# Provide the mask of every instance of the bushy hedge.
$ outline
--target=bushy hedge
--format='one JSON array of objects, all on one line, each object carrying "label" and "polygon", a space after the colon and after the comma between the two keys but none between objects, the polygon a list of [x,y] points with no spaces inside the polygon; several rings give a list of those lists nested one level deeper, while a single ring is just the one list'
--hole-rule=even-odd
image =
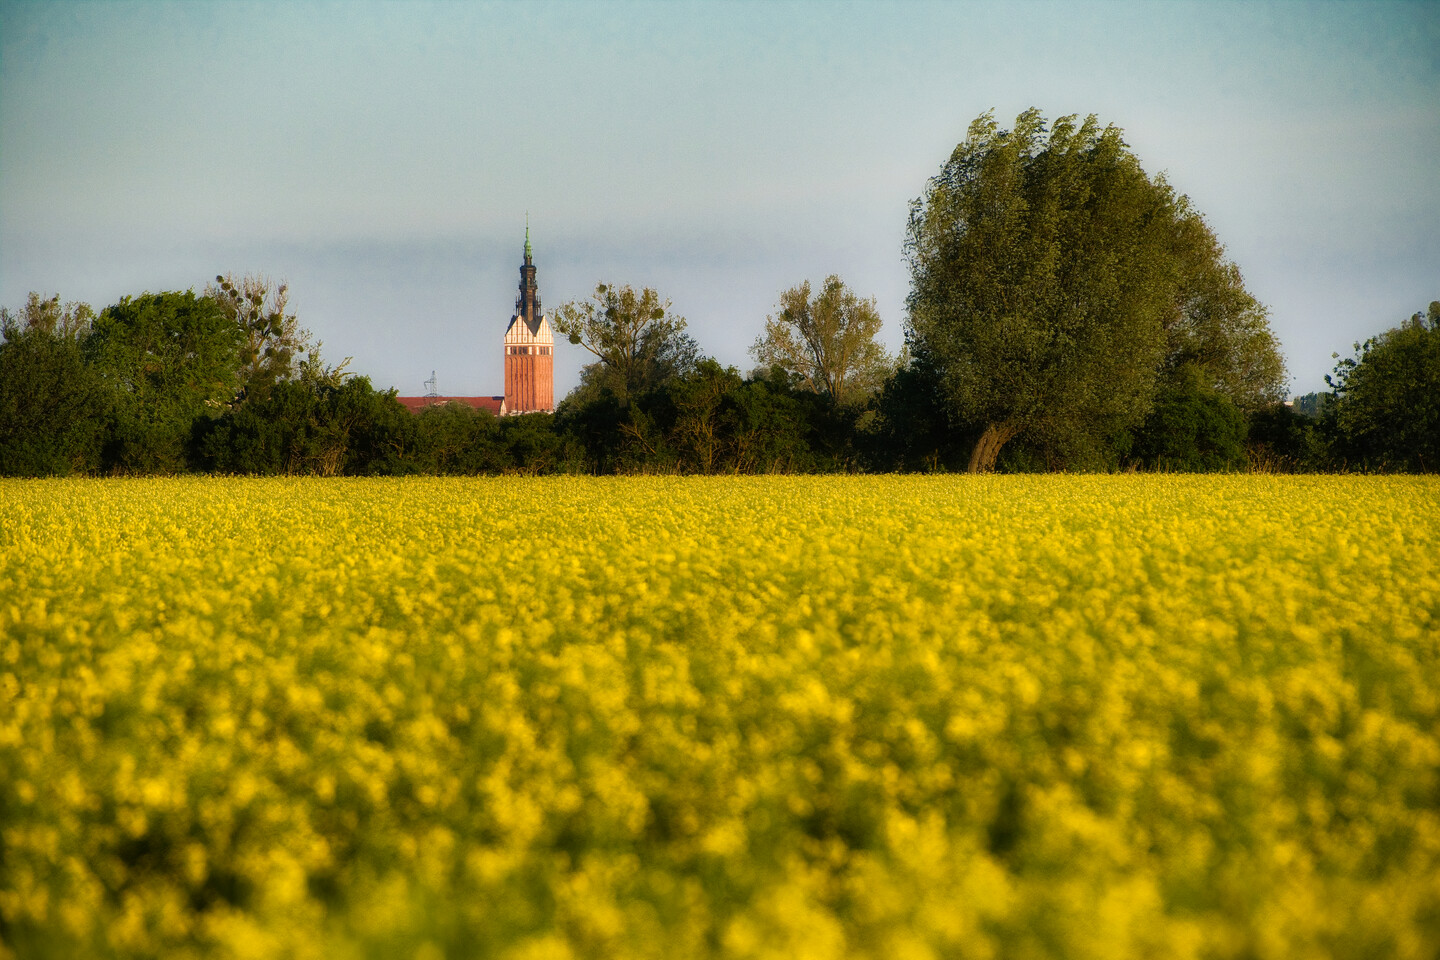
[{"label": "bushy hedge", "polygon": [[[964,470],[982,425],[954,421],[939,371],[919,351],[865,402],[842,405],[803,386],[779,367],[744,375],[711,359],[695,358],[632,394],[617,393],[603,376],[587,376],[553,414],[496,417],[455,403],[413,414],[363,376],[346,376],[314,359],[260,390],[246,390],[238,363],[240,336],[211,299],[187,292],[126,297],[97,316],[33,296],[23,315],[0,317],[0,475],[227,473],[265,475],[537,474],[923,472]],[[1020,434],[1007,446],[997,466],[1010,472],[1148,470],[1177,472],[1342,470],[1434,472],[1440,465],[1440,311],[1440,304],[1358,347],[1357,357],[1338,364],[1332,391],[1307,404],[1242,410],[1192,366],[1169,371],[1160,378],[1151,412],[1138,428],[1113,435],[1087,434],[1068,446],[1059,433]]]}]

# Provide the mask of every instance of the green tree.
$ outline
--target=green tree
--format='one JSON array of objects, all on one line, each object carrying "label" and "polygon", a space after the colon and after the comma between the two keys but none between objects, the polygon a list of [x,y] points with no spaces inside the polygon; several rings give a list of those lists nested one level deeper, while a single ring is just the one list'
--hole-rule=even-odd
[{"label": "green tree", "polygon": [[499,425],[507,471],[530,475],[578,472],[582,466],[580,454],[557,429],[554,416],[543,413],[532,413],[501,418]]},{"label": "green tree", "polygon": [[830,464],[812,448],[812,438],[822,439],[829,422],[823,414],[835,412],[833,404],[812,392],[792,389],[788,375],[774,367],[769,377],[743,379],[734,367],[726,367],[710,358],[700,358],[690,370],[636,396],[623,409],[617,396],[609,389],[584,396],[579,389],[564,400],[551,420],[556,434],[565,438],[568,459],[555,468],[609,474],[655,473],[674,474],[745,473],[810,470]]},{"label": "green tree", "polygon": [[1153,408],[1135,434],[1130,453],[1133,458],[1153,469],[1186,472],[1207,472],[1244,469],[1248,462],[1245,444],[1247,433],[1245,415],[1232,400],[1209,383],[1202,368],[1196,365],[1186,365],[1161,385]]},{"label": "green tree", "polygon": [[81,303],[62,304],[57,296],[46,300],[32,292],[25,307],[17,315],[0,307],[0,474],[38,476],[89,472],[99,467],[106,404],[100,380],[84,355],[83,343],[95,315],[89,306]]},{"label": "green tree", "polygon": [[1323,417],[1333,397],[1331,393],[1325,392],[1312,392],[1294,398],[1292,406],[1294,414],[1310,419],[1319,419]]},{"label": "green tree", "polygon": [[247,275],[239,278],[217,275],[214,282],[206,287],[205,296],[217,303],[228,320],[236,326],[240,335],[237,403],[263,399],[276,382],[292,379],[300,373],[302,363],[314,361],[319,355],[320,344],[311,342],[311,332],[299,326],[296,315],[288,312],[288,286],[284,283],[274,284],[263,276]]},{"label": "green tree", "polygon": [[510,464],[502,439],[499,418],[485,410],[477,410],[463,403],[449,403],[430,407],[414,418],[416,426],[415,445],[419,471],[432,474],[493,474],[503,472]]},{"label": "green tree", "polygon": [[669,436],[688,472],[706,475],[714,474],[723,468],[732,432],[728,401],[742,388],[743,382],[738,372],[732,367],[724,367],[713,359],[705,358],[691,374],[672,383],[668,394],[675,413]]},{"label": "green tree", "polygon": [[1284,400],[1288,379],[1278,341],[1269,325],[1268,310],[1245,288],[1239,267],[1226,259],[1224,249],[1203,218],[1180,199],[1183,215],[1176,225],[1172,251],[1174,259],[1176,292],[1174,308],[1163,322],[1166,334],[1166,354],[1161,380],[1177,377],[1183,381],[1198,373],[1201,385],[1225,397],[1242,410],[1253,411]]},{"label": "green tree", "polygon": [[612,390],[624,403],[641,392],[656,387],[670,377],[684,372],[696,360],[694,342],[685,333],[686,319],[671,312],[671,301],[662,299],[651,287],[637,293],[631,286],[617,286],[600,283],[590,299],[563,304],[554,316],[556,330],[595,356],[598,366],[588,372],[591,387]]},{"label": "green tree", "polygon": [[922,344],[911,343],[908,362],[887,379],[872,403],[874,416],[860,437],[868,467],[882,472],[930,472],[964,470],[980,431],[965,423],[952,423],[955,412],[946,399],[938,366]]},{"label": "green tree", "polygon": [[[1297,398],[1293,407],[1282,403],[1276,403],[1249,413],[1247,419],[1247,453],[1250,470],[1264,472],[1311,472],[1329,469],[1332,463],[1329,434],[1322,419],[1300,408],[1303,398]],[[1311,398],[1330,395],[1309,394]]]},{"label": "green tree", "polygon": [[1325,377],[1335,396],[1325,413],[1337,440],[1338,454],[1349,464],[1366,469],[1421,472],[1440,472],[1440,301],[1430,303],[1427,313],[1417,313],[1399,326],[1355,346],[1358,356],[1340,360],[1332,376]]},{"label": "green tree", "polygon": [[806,438],[806,411],[795,395],[778,389],[768,380],[752,378],[742,384],[727,397],[724,417],[726,442],[723,466],[730,473],[744,474],[808,472],[816,467],[815,459]]},{"label": "green tree", "polygon": [[204,425],[203,434],[196,443],[209,468],[222,472],[237,473],[335,476],[340,475],[401,474],[415,471],[416,422],[412,415],[394,400],[394,391],[375,391],[367,377],[350,376],[335,384],[298,379],[276,381],[264,394]]},{"label": "green tree", "polygon": [[[909,335],[917,352],[932,358],[954,429],[977,431],[968,466],[973,471],[990,470],[1005,444],[1022,433],[1071,465],[1104,463],[1115,442],[1149,413],[1162,369],[1210,364],[1218,385],[1234,383],[1236,393],[1264,395],[1271,375],[1246,368],[1257,327],[1269,331],[1257,306],[1240,296],[1239,273],[1206,259],[1220,254],[1198,214],[1162,180],[1148,177],[1114,125],[1101,128],[1096,118],[1062,117],[1050,128],[1033,108],[1017,117],[1013,131],[1000,129],[990,113],[980,116],[911,210],[906,246],[912,274]],[[1226,349],[1204,353],[1214,340]]]},{"label": "green tree", "polygon": [[90,333],[95,317],[93,309],[87,304],[73,301],[62,304],[58,295],[46,299],[32,291],[28,296],[26,306],[18,313],[11,313],[8,309],[0,308],[0,326],[6,334],[6,338],[28,332],[79,342]]},{"label": "green tree", "polygon": [[828,396],[838,404],[851,404],[875,393],[896,364],[876,339],[882,324],[874,299],[862,300],[846,287],[837,275],[828,276],[820,292],[812,298],[809,280],[780,294],[778,315],[767,317],[764,332],[750,348],[751,355],[764,366],[777,366],[796,376],[803,387]]},{"label": "green tree", "polygon": [[185,469],[188,439],[197,418],[220,415],[236,394],[239,383],[239,353],[241,332],[215,300],[186,291],[125,297],[100,313],[86,344],[109,395],[112,419],[107,455],[111,468],[125,472],[168,473]]}]

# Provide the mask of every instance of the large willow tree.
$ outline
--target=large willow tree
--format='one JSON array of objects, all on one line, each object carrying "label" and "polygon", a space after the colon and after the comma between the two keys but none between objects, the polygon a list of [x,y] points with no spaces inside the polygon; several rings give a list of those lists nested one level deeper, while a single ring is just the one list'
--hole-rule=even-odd
[{"label": "large willow tree", "polygon": [[1271,398],[1283,383],[1283,368],[1261,306],[1248,294],[1201,217],[1160,178],[1149,178],[1115,126],[1101,127],[1095,118],[1060,117],[1051,128],[1034,108],[1017,117],[1013,130],[1001,130],[989,113],[978,118],[911,211],[907,242],[913,285],[908,301],[911,341],[936,364],[953,420],[980,429],[968,468],[990,471],[1005,443],[1026,434],[1078,460],[1140,421],[1150,408],[1158,379],[1178,364],[1201,366],[1206,379],[1239,402]]}]

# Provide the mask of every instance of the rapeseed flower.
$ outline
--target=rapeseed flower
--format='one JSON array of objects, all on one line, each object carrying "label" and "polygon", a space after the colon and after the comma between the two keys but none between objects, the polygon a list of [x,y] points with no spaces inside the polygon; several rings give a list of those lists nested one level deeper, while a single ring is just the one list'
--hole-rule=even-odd
[{"label": "rapeseed flower", "polygon": [[1440,485],[1427,477],[977,477],[664,478],[0,481],[0,956],[429,957],[1435,957],[1440,939]]}]

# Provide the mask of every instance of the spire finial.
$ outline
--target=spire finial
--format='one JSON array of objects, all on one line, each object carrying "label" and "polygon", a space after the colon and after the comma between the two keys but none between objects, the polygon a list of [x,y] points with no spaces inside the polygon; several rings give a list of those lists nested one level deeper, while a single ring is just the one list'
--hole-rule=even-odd
[{"label": "spire finial", "polygon": [[531,259],[532,253],[529,231],[528,212],[527,210],[526,215],[525,251],[524,249],[525,256],[527,260]]}]

